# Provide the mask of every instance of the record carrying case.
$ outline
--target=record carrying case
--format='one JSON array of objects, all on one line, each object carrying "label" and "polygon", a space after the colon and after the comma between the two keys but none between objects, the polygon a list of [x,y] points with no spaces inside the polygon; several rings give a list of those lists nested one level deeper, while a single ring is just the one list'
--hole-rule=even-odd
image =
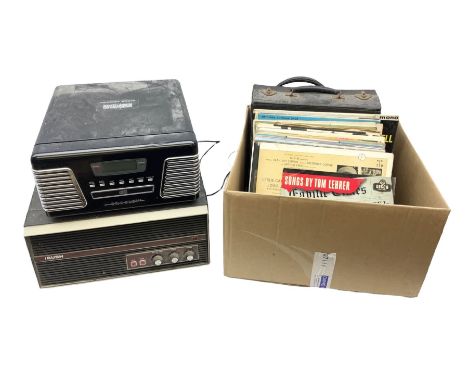
[{"label": "record carrying case", "polygon": [[[381,106],[378,94],[375,90],[339,90],[324,86],[321,82],[309,77],[299,76],[286,79],[275,86],[261,85],[254,85],[252,93],[252,109],[270,109],[310,111],[355,113],[380,114],[381,110]],[[288,87],[284,85],[293,84],[294,83],[305,83],[309,84],[305,86]]]}]

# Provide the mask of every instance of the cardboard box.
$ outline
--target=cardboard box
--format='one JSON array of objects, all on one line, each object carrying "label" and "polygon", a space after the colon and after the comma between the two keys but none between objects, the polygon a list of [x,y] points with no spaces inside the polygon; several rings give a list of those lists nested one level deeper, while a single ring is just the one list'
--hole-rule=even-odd
[{"label": "cardboard box", "polygon": [[404,132],[403,128],[399,126],[395,146],[394,175],[396,179],[395,205],[381,205],[349,202],[314,200],[276,196],[269,196],[246,192],[249,167],[249,135],[250,123],[247,117],[242,140],[224,194],[224,272],[225,276],[279,283],[309,286],[326,286],[336,289],[413,297],[418,295],[450,211],[447,205]]}]

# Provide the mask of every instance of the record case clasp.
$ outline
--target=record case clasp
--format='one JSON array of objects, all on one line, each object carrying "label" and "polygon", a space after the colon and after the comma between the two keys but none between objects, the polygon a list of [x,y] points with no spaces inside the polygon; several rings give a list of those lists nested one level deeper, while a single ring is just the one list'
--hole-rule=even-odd
[{"label": "record case clasp", "polygon": [[372,96],[372,95],[368,93],[364,92],[366,91],[361,91],[360,93],[355,95],[356,98],[363,100],[367,100],[373,97]]},{"label": "record case clasp", "polygon": [[272,96],[276,94],[277,92],[272,89],[268,87],[268,88],[265,89],[261,92],[265,95],[268,96]]}]

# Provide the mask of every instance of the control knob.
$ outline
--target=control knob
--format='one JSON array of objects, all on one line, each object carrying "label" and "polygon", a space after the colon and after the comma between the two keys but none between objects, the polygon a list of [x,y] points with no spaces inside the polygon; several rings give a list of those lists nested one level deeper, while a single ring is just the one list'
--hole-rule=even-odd
[{"label": "control knob", "polygon": [[154,264],[154,265],[159,266],[163,263],[163,257],[160,255],[156,255],[154,256],[153,256],[152,260]]},{"label": "control knob", "polygon": [[179,254],[176,252],[172,252],[169,257],[172,263],[177,263],[179,260]]},{"label": "control knob", "polygon": [[193,250],[189,250],[185,252],[185,256],[187,261],[191,261],[195,259],[194,258],[195,252]]}]

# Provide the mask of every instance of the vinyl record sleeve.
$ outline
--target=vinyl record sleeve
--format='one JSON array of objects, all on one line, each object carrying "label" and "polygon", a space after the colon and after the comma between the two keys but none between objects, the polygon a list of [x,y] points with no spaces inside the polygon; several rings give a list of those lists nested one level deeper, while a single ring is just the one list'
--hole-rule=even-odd
[{"label": "vinyl record sleeve", "polygon": [[336,149],[308,146],[299,146],[293,145],[262,142],[254,145],[252,169],[258,169],[252,172],[251,191],[267,195],[280,195],[282,173],[284,168],[291,168],[330,172],[355,174],[367,176],[375,176],[392,177],[393,153],[341,149]]}]

